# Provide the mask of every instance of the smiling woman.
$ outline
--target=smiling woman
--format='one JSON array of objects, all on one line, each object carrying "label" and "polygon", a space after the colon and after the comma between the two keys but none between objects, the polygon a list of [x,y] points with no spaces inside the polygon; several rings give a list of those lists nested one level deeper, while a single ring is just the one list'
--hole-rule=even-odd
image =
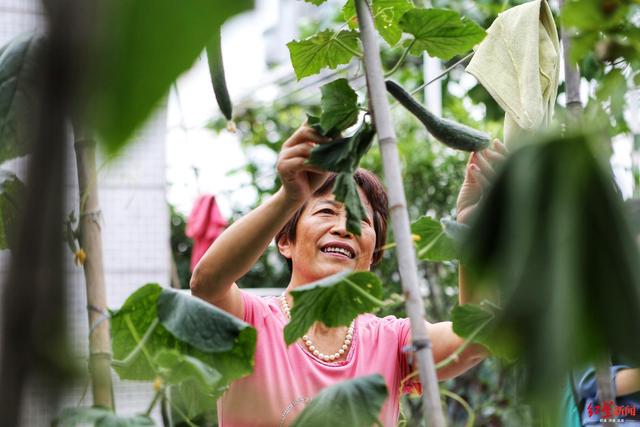
[{"label": "smiling woman", "polygon": [[[295,345],[286,346],[283,335],[293,302],[289,294],[291,290],[348,269],[366,271],[379,262],[386,237],[387,197],[379,178],[369,171],[358,169],[353,176],[367,216],[361,222],[361,235],[354,235],[346,229],[346,210],[330,193],[337,176],[308,163],[310,152],[315,146],[329,141],[304,124],[283,145],[276,165],[283,185],[271,199],[232,225],[213,243],[194,270],[191,282],[192,293],[255,326],[258,333],[253,374],[234,382],[218,402],[219,425],[223,427],[254,426],[287,426],[300,413],[306,404],[324,388],[342,381],[370,374],[381,374],[390,393],[379,417],[385,426],[394,426],[398,419],[400,394],[415,389],[420,391],[420,384],[403,380],[412,372],[404,350],[410,343],[410,320],[388,316],[383,319],[370,314],[359,315],[350,326],[330,328],[319,322],[315,323]],[[281,297],[260,298],[242,291],[234,282],[247,273],[275,236],[281,254],[289,261],[292,279]],[[498,150],[486,149],[485,153],[472,155],[458,203],[459,218],[466,221],[471,215],[482,189],[493,173],[492,164],[502,159],[501,145],[494,145]],[[443,360],[463,344],[463,340],[453,333],[450,321],[427,325],[435,361]],[[478,363],[487,354],[481,346],[471,344],[458,357],[457,361],[438,372],[440,380],[456,376]],[[464,302],[463,283],[461,279],[461,302]]]}]

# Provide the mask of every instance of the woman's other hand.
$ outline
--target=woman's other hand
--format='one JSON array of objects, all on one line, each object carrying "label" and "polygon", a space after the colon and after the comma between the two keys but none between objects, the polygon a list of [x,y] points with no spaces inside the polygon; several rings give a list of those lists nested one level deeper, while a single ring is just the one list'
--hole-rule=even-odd
[{"label": "woman's other hand", "polygon": [[456,206],[457,216],[456,218],[459,223],[468,224],[474,216],[483,193],[487,189],[495,175],[497,168],[504,160],[507,154],[506,146],[496,139],[489,147],[482,151],[472,153],[469,158],[466,168],[465,177],[463,184],[458,195]]},{"label": "woman's other hand", "polygon": [[283,191],[287,200],[296,203],[302,203],[309,199],[315,191],[323,184],[329,174],[316,166],[308,164],[307,161],[312,150],[317,144],[329,142],[330,138],[325,137],[321,135],[312,128],[306,122],[296,130],[293,135],[285,141],[279,154],[276,166],[277,171],[281,179]]}]

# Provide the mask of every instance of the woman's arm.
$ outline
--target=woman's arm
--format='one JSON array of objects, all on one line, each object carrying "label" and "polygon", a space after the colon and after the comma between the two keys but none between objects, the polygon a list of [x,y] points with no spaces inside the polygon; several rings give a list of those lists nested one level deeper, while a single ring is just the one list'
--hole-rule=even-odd
[{"label": "woman's arm", "polygon": [[305,163],[314,145],[327,141],[306,124],[301,127],[284,143],[277,162],[277,169],[282,181],[282,186],[277,193],[260,206],[233,224],[215,240],[195,267],[190,283],[192,294],[205,300],[242,319],[244,309],[240,292],[235,282],[249,271],[265,250],[275,235],[286,223],[297,209],[305,203],[326,178],[326,173]]},{"label": "woman's arm", "polygon": [[[457,199],[457,221],[464,224],[468,224],[475,214],[483,192],[495,175],[495,170],[506,154],[506,149],[503,144],[495,140],[492,146],[478,153],[472,153],[467,164],[464,181]],[[436,364],[453,354],[464,344],[465,340],[454,333],[451,322],[441,322],[428,325],[428,332],[433,345],[434,360]],[[479,363],[489,354],[484,346],[477,344],[470,344],[449,364],[436,372],[440,381],[460,375]],[[464,267],[460,264],[459,271],[459,304],[478,303],[486,298],[495,299],[494,295],[481,295],[476,292],[472,292],[468,284],[468,278]]]},{"label": "woman's arm", "polygon": [[[493,146],[478,153],[472,153],[467,164],[464,181],[458,196],[456,205],[457,217],[457,222],[464,224],[469,224],[477,211],[483,192],[490,184],[495,175],[495,171],[501,162],[503,162],[507,153],[505,146],[497,140],[494,140]],[[484,299],[489,299],[495,301],[496,295],[480,295],[473,293],[468,285],[468,278],[464,266],[460,263],[459,270],[459,304],[471,303],[475,302],[478,303]]]},{"label": "woman's arm", "polygon": [[640,368],[630,368],[628,369],[622,369],[618,371],[615,377],[616,396],[622,396],[638,392],[640,392]]}]

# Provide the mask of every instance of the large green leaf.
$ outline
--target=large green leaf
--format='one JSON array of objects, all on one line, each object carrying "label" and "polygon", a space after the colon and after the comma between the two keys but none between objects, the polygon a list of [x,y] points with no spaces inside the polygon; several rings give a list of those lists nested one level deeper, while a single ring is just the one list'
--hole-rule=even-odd
[{"label": "large green leaf", "polygon": [[346,212],[346,226],[347,230],[359,236],[361,233],[361,221],[366,218],[367,212],[362,203],[357,185],[351,172],[342,172],[338,174],[334,183],[333,192],[336,200],[344,204]]},{"label": "large green leaf", "polygon": [[133,427],[154,426],[155,424],[152,419],[144,415],[139,415],[127,417],[117,415],[112,411],[104,408],[96,407],[79,407],[75,408],[65,408],[62,413],[54,422],[54,426],[61,427],[70,427],[91,425],[97,427]]},{"label": "large green leaf", "polygon": [[176,78],[191,66],[226,19],[251,8],[254,2],[250,0],[226,1],[192,0],[188,2],[177,2],[173,0],[115,0],[105,3],[107,9],[103,14],[106,18],[97,23],[96,39],[93,46],[95,55],[91,86],[91,110],[94,124],[107,148],[112,152],[121,148],[161,101]]},{"label": "large green leaf", "polygon": [[321,108],[320,125],[327,135],[335,131],[341,131],[355,124],[358,118],[359,111],[357,101],[357,95],[353,89],[349,86],[347,79],[341,78],[321,86]]},{"label": "large green leaf", "polygon": [[424,216],[412,223],[411,227],[412,233],[420,237],[416,242],[417,250],[417,255],[419,259],[433,261],[447,261],[459,259],[461,242],[464,238],[468,227],[453,221],[444,219],[440,221]]},{"label": "large green leaf", "polygon": [[179,384],[192,379],[202,390],[213,391],[222,377],[219,372],[207,364],[193,357],[185,355],[176,350],[162,349],[154,356],[154,362],[161,376],[167,384]]},{"label": "large green leaf", "polygon": [[30,34],[24,34],[13,39],[0,49],[0,163],[27,154],[29,149],[30,133],[36,128],[36,122],[39,104],[37,97],[39,93],[38,83],[41,79],[40,67],[39,63],[43,44],[43,38]]},{"label": "large green leaf", "polygon": [[361,159],[371,146],[375,134],[375,130],[368,122],[364,121],[356,132],[350,137],[336,139],[327,143],[317,145],[312,151],[309,158],[309,163],[319,166],[326,170],[336,172],[355,172]]},{"label": "large green leaf", "polygon": [[291,311],[291,320],[284,328],[284,336],[287,344],[291,344],[304,335],[317,320],[329,327],[346,326],[359,314],[369,312],[381,305],[379,300],[382,296],[382,284],[376,275],[370,272],[351,272],[347,271],[336,274],[290,291],[294,301],[294,305]]},{"label": "large green leaf", "polygon": [[341,31],[337,33],[330,30],[326,30],[300,41],[293,40],[287,44],[290,52],[291,61],[298,80],[310,75],[317,74],[322,69],[327,67],[333,69],[339,65],[349,63],[354,55],[354,51],[359,52],[359,40],[357,31]]},{"label": "large green leaf", "polygon": [[373,374],[342,382],[325,388],[307,405],[303,411],[295,420],[291,427],[331,427],[338,426],[361,427],[369,427],[373,425],[382,425],[378,418],[383,404],[388,394],[384,378],[378,374]]},{"label": "large green leaf", "polygon": [[18,220],[22,212],[22,201],[25,190],[24,185],[13,173],[0,170],[0,250],[10,248],[14,238],[13,234],[17,228]]},{"label": "large green leaf", "polygon": [[338,173],[333,189],[333,193],[336,199],[344,204],[347,212],[347,230],[357,235],[361,234],[361,221],[366,218],[367,213],[361,201],[353,175],[361,159],[371,146],[376,131],[368,122],[364,121],[352,137],[337,139],[325,144],[320,144],[313,149],[309,158],[309,163],[317,165],[326,170],[333,171]]},{"label": "large green leaf", "polygon": [[[372,10],[374,17],[374,23],[375,27],[384,40],[392,47],[397,44],[401,37],[403,32],[399,25],[400,19],[405,12],[414,8],[413,3],[409,0],[372,0]],[[351,28],[356,28],[358,23],[357,20],[354,0],[348,0],[342,9],[343,17]]]},{"label": "large green leaf", "polygon": [[169,387],[169,393],[171,397],[171,407],[179,410],[173,411],[174,425],[181,425],[186,424],[186,419],[192,422],[199,417],[205,417],[210,413],[215,414],[217,395],[209,393],[203,393],[201,388],[195,380],[188,380]]},{"label": "large green leaf", "polygon": [[127,366],[114,366],[121,379],[152,380],[159,374],[158,367],[153,358],[160,352],[173,349],[186,356],[194,357],[219,371],[223,376],[222,383],[226,384],[235,379],[251,373],[253,368],[253,356],[255,351],[256,335],[255,329],[217,308],[189,295],[154,284],[147,284],[139,289],[130,296],[119,310],[113,313],[111,321],[112,346],[114,359],[123,360],[129,355],[152,325],[156,324],[142,352]]},{"label": "large green leaf", "polygon": [[596,158],[590,149],[603,141],[588,141],[586,137],[578,135],[565,138],[553,137],[522,148],[511,155],[499,172],[493,185],[484,198],[465,245],[469,282],[481,291],[486,287],[493,293],[497,285],[503,310],[496,318],[496,328],[504,339],[504,345],[513,348],[527,370],[530,390],[542,392],[562,386],[568,370],[577,364],[594,362],[598,355],[610,352],[640,362],[640,258],[632,232],[624,217],[622,205],[607,161]]},{"label": "large green leaf", "polygon": [[466,304],[462,305],[456,305],[451,312],[451,318],[453,331],[459,336],[484,346],[494,355],[512,362],[515,358],[513,349],[508,347],[510,340],[508,337],[500,337],[495,328],[495,322],[497,307],[486,304],[479,305],[473,304]]},{"label": "large green leaf", "polygon": [[411,49],[412,54],[417,55],[426,50],[430,56],[437,57],[444,60],[450,59],[454,56],[465,53],[485,38],[486,33],[478,24],[454,11],[445,9],[414,9],[405,13],[400,20],[400,25],[404,32],[412,34],[415,40]]}]

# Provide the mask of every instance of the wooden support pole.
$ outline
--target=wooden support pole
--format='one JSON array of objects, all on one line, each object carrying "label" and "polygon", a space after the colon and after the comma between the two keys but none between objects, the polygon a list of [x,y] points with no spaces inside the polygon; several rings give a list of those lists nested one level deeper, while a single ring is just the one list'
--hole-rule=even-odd
[{"label": "wooden support pole", "polygon": [[388,189],[391,218],[395,240],[397,244],[396,250],[402,286],[406,300],[406,310],[411,322],[412,341],[414,345],[420,380],[423,387],[422,410],[429,427],[445,427],[445,421],[441,406],[434,360],[424,318],[424,305],[419,291],[415,251],[411,235],[409,218],[403,186],[395,133],[392,123],[383,74],[377,37],[370,8],[366,0],[355,0],[356,8],[364,54],[365,73],[370,103],[370,109],[377,132],[382,156],[385,179]]},{"label": "wooden support pole", "polygon": [[91,374],[94,405],[114,409],[114,403],[111,373],[111,348],[109,322],[107,311],[106,289],[104,274],[101,229],[101,213],[98,199],[95,151],[95,141],[90,135],[79,133],[76,127],[75,146],[80,197],[79,242],[86,255],[84,263],[84,271],[86,286],[89,327],[89,369]]}]

